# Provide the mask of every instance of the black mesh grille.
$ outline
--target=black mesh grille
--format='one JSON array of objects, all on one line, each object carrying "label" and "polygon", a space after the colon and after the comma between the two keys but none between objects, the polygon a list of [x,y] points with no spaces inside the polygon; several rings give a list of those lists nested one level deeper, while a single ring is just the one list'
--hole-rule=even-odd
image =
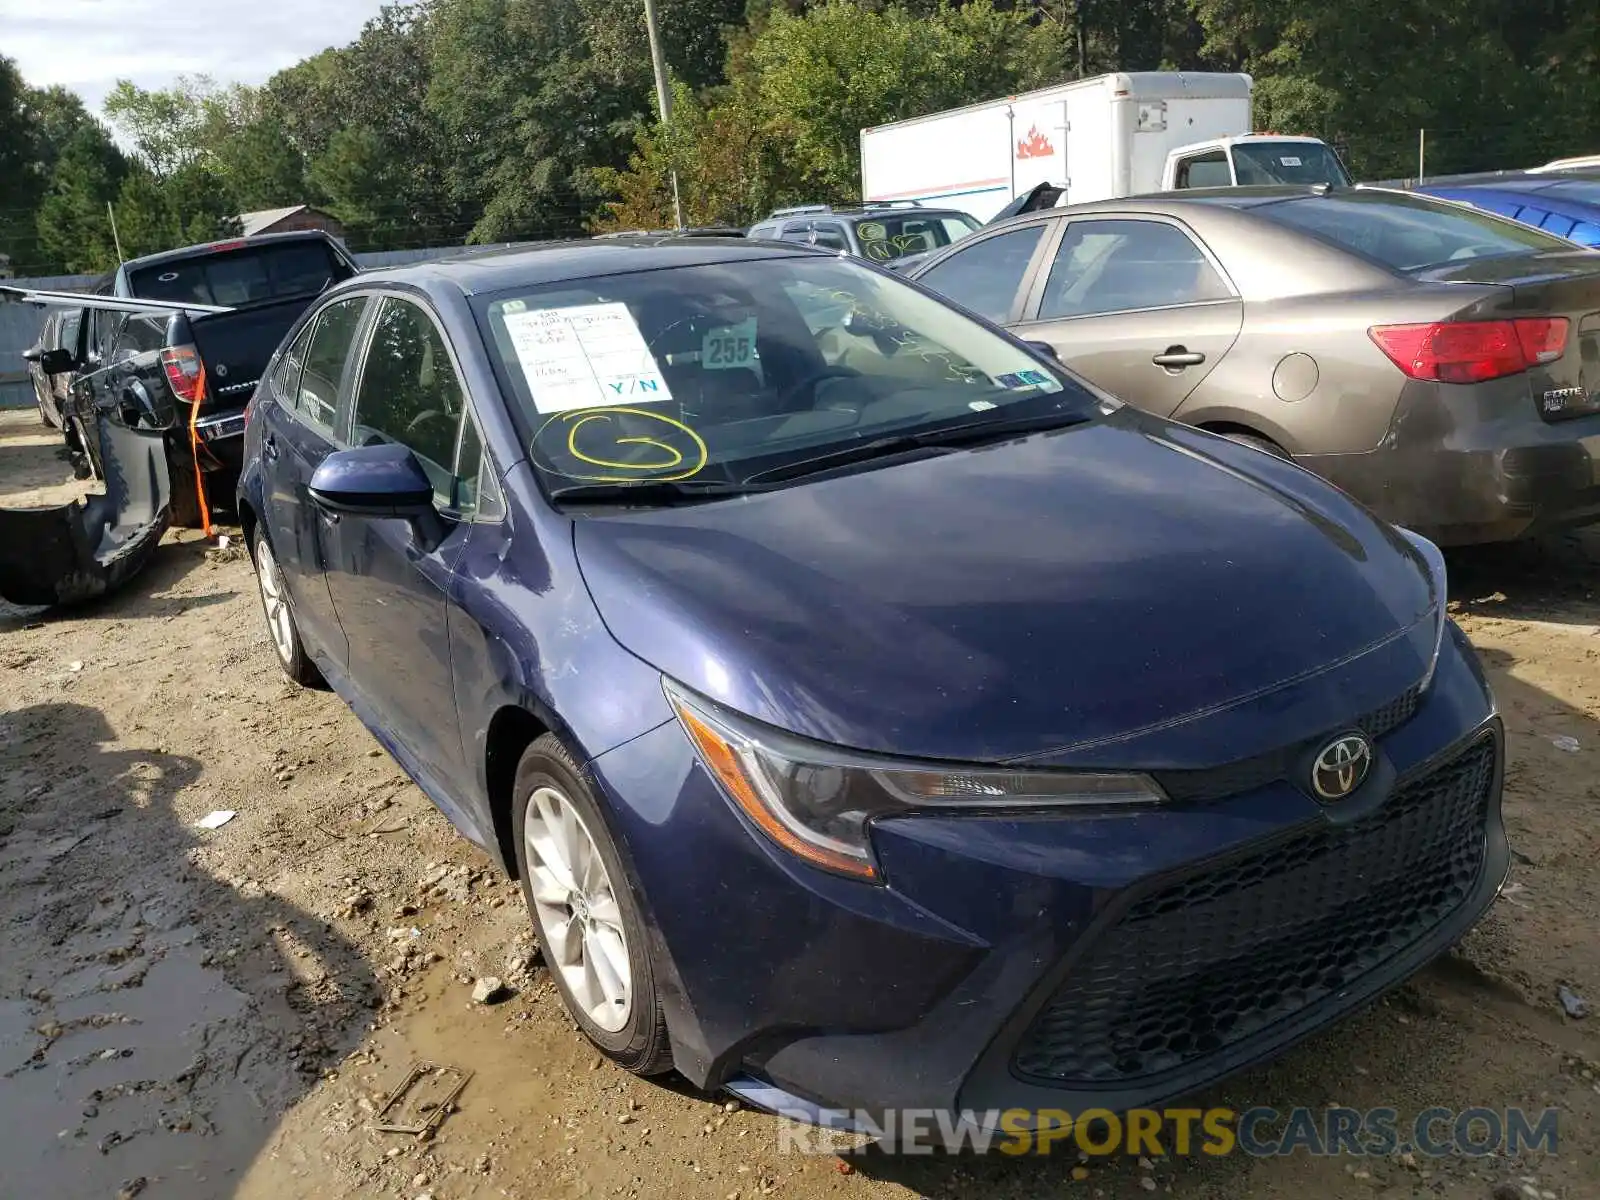
[{"label": "black mesh grille", "polygon": [[[1171,800],[1181,802],[1202,802],[1250,791],[1292,776],[1295,763],[1320,738],[1297,743],[1250,759],[1216,768],[1155,772],[1155,778]],[[1414,715],[1420,703],[1420,688],[1414,687],[1384,706],[1358,718],[1353,724],[1374,740],[1379,740],[1396,730]],[[1330,736],[1339,730],[1329,730],[1324,736]]]},{"label": "black mesh grille", "polygon": [[1138,902],[1097,941],[1036,1019],[1014,1052],[1017,1072],[1052,1085],[1121,1083],[1178,1068],[1252,1036],[1330,996],[1422,938],[1468,898],[1483,868],[1488,799],[1495,769],[1496,743],[1484,739],[1432,773],[1401,787],[1378,812],[1348,826],[1321,825],[1264,850],[1168,885]]}]

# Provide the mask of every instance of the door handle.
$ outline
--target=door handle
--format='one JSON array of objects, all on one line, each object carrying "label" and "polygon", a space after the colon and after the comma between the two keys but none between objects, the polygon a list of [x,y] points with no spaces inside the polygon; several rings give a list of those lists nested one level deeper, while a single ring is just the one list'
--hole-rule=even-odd
[{"label": "door handle", "polygon": [[262,448],[263,456],[269,460],[276,461],[279,457],[279,451],[275,437],[268,433],[263,439]]},{"label": "door handle", "polygon": [[1187,367],[1203,364],[1207,358],[1203,353],[1188,351],[1185,346],[1177,345],[1170,347],[1162,353],[1154,356],[1151,361],[1155,364],[1169,370],[1180,370]]}]

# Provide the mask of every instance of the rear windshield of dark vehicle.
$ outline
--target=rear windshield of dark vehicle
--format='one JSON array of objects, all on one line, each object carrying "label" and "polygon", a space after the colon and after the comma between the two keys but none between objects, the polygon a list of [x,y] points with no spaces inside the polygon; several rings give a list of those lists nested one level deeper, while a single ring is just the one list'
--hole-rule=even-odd
[{"label": "rear windshield of dark vehicle", "polygon": [[978,222],[965,214],[874,216],[856,223],[856,232],[864,257],[874,261],[887,262],[910,255],[926,253],[957,241],[979,228]]},{"label": "rear windshield of dark vehicle", "polygon": [[277,244],[251,246],[229,251],[198,254],[192,258],[171,261],[134,271],[129,276],[132,293],[136,298],[234,307],[317,294],[332,281],[349,275],[325,241],[296,241]]},{"label": "rear windshield of dark vehicle", "polygon": [[1293,226],[1405,273],[1454,262],[1544,251],[1572,251],[1573,244],[1548,233],[1457,204],[1389,192],[1352,191],[1340,195],[1314,196],[1258,206],[1252,211],[1284,225]]},{"label": "rear windshield of dark vehicle", "polygon": [[1600,206],[1600,181],[1577,180],[1557,184],[1547,189],[1549,194],[1568,200],[1581,202],[1587,204]]}]

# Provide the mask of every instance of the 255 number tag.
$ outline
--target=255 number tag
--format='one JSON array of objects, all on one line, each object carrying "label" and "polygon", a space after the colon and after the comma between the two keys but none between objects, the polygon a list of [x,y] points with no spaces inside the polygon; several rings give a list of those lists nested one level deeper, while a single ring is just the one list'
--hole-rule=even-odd
[{"label": "255 number tag", "polygon": [[707,332],[702,342],[701,364],[704,369],[728,369],[749,368],[755,361],[756,319],[753,317],[737,325],[714,328]]}]

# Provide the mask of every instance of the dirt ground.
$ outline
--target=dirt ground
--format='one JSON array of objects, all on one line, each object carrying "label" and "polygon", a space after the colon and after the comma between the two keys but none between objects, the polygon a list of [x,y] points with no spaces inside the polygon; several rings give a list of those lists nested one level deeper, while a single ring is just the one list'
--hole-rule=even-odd
[{"label": "dirt ground", "polygon": [[[171,535],[150,568],[118,596],[69,612],[0,611],[0,1124],[5,1128],[0,1197],[42,1197],[654,1197],[1096,1197],[1470,1198],[1600,1198],[1600,1014],[1572,1020],[1557,999],[1559,985],[1600,1004],[1600,533],[1451,557],[1458,617],[1487,663],[1511,732],[1506,805],[1516,858],[1512,886],[1468,942],[1368,1012],[1327,1031],[1273,1066],[1227,1081],[1199,1105],[1508,1108],[1560,1109],[1559,1153],[1526,1157],[1093,1160],[852,1157],[780,1154],[779,1121],[671,1083],[641,1083],[602,1061],[579,1039],[529,946],[520,896],[429,805],[335,695],[288,686],[269,649],[248,560],[187,532]],[[373,1111],[419,1060],[473,1072],[431,1141],[375,1131]],[[0,413],[0,503],[44,502],[67,472],[33,413]],[[472,1003],[470,982],[486,973],[503,977],[515,993],[492,1007]],[[217,809],[238,814],[212,831],[195,823]]]}]

